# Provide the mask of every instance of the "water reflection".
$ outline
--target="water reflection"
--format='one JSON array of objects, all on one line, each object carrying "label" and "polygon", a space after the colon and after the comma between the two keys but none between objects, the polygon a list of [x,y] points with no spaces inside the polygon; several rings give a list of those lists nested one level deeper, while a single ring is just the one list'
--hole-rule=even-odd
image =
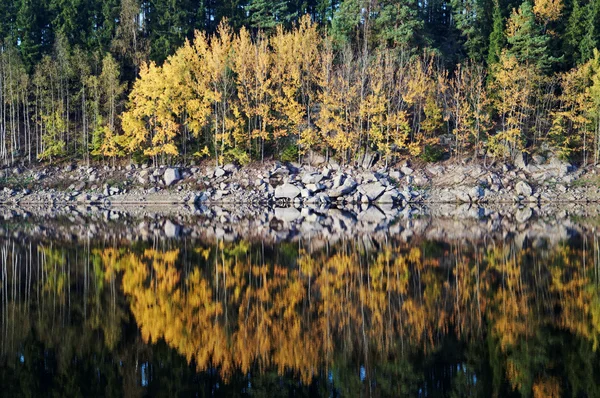
[{"label": "water reflection", "polygon": [[62,395],[229,394],[379,396],[527,396],[600,395],[596,374],[600,367],[598,348],[600,333],[600,241],[592,232],[569,237],[563,240],[499,238],[434,240],[417,236],[407,241],[396,236],[342,238],[332,245],[306,238],[276,244],[259,239],[230,241],[189,238],[136,240],[105,239],[66,241],[7,237],[0,240],[1,282],[1,382],[15,394],[44,395],[49,391]]}]

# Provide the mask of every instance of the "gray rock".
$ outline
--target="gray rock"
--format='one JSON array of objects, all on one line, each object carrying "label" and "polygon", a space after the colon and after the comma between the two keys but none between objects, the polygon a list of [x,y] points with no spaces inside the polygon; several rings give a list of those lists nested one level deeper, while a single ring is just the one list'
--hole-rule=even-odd
[{"label": "gray rock", "polygon": [[166,186],[170,186],[172,185],[181,179],[180,169],[176,168],[167,168],[164,173],[163,179]]},{"label": "gray rock", "polygon": [[223,169],[219,167],[220,168],[216,168],[216,170],[214,172],[214,176],[218,178],[224,176],[226,173],[227,172]]},{"label": "gray rock", "polygon": [[514,159],[514,161],[515,167],[518,169],[525,169],[527,165],[526,158],[526,154],[522,152],[518,152]]},{"label": "gray rock", "polygon": [[274,195],[275,199],[293,199],[300,195],[301,192],[299,188],[289,183],[284,184],[280,185],[275,188],[275,193]]},{"label": "gray rock", "polygon": [[414,170],[407,166],[405,166],[401,168],[401,172],[406,175],[412,175],[414,171]]},{"label": "gray rock", "polygon": [[351,178],[347,178],[342,185],[335,187],[334,183],[334,188],[329,191],[328,196],[332,198],[338,198],[342,196],[347,195],[351,193],[356,189],[357,185],[356,181]]},{"label": "gray rock", "polygon": [[361,166],[365,169],[368,169],[375,165],[379,158],[379,154],[372,152],[368,153],[365,153],[363,157],[361,162]]},{"label": "gray rock", "polygon": [[516,184],[515,189],[517,194],[526,197],[528,197],[532,195],[533,191],[532,187],[526,182],[524,181],[520,181]]},{"label": "gray rock", "polygon": [[308,184],[304,187],[314,193],[315,193],[323,191],[325,189],[325,185],[321,184],[322,183],[319,183],[315,184]]},{"label": "gray rock", "polygon": [[373,182],[359,186],[358,191],[367,196],[369,200],[373,201],[380,197],[385,190],[385,187],[378,182]]},{"label": "gray rock", "polygon": [[324,177],[322,174],[318,173],[310,173],[312,174],[307,174],[303,176],[302,181],[303,184],[316,184],[320,182]]},{"label": "gray rock", "polygon": [[471,199],[476,201],[479,200],[484,197],[484,189],[480,186],[475,186],[469,191],[469,195],[471,198]]},{"label": "gray rock", "polygon": [[343,174],[338,174],[334,177],[333,182],[333,188],[337,188],[341,186],[345,179],[345,175]]},{"label": "gray rock", "polygon": [[228,173],[232,173],[236,171],[237,171],[237,166],[231,163],[227,164],[223,167],[223,169],[224,171]]}]

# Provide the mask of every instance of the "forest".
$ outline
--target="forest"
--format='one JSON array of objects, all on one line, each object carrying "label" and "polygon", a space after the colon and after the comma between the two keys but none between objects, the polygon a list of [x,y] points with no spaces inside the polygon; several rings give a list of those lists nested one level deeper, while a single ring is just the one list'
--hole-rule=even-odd
[{"label": "forest", "polygon": [[362,153],[376,152],[386,163],[413,156],[429,162],[448,158],[461,159],[507,160],[519,154],[551,154],[585,165],[599,163],[600,152],[600,0],[432,0],[420,3],[414,0],[154,0],[3,0],[0,5],[0,164],[7,165],[58,161],[113,162],[117,159],[158,164],[200,161],[248,163],[268,159],[295,161],[312,152],[347,163]]}]

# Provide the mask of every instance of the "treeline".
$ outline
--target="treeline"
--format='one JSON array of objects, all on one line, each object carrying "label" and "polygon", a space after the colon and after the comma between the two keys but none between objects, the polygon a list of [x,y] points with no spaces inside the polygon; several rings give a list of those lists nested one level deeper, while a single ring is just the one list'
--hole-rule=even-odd
[{"label": "treeline", "polygon": [[307,1],[232,0],[215,2],[114,0],[110,1],[26,0],[2,2],[0,9],[0,75],[0,161],[5,164],[69,158],[88,160],[124,156],[166,162],[179,158],[209,157],[218,162],[235,160],[241,163],[272,156],[285,160],[297,159],[310,150],[346,161],[363,152],[376,151],[387,160],[399,155],[420,156],[429,161],[446,155],[461,157],[468,153],[488,157],[508,157],[523,152],[553,152],[585,162],[598,162],[600,155],[600,57],[596,50],[600,36],[600,0],[543,0],[519,2],[488,0],[422,2],[381,0]]}]

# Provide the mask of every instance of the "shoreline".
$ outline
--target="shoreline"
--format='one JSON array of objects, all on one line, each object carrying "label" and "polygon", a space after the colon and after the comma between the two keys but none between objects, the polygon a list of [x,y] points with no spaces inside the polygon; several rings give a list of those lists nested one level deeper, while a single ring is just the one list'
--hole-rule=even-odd
[{"label": "shoreline", "polygon": [[304,164],[269,162],[241,167],[230,164],[219,167],[206,163],[202,165],[151,167],[147,165],[92,166],[71,164],[39,166],[27,169],[17,168],[0,170],[0,204],[48,204],[57,205],[84,204],[100,204],[105,206],[151,204],[191,204],[220,205],[225,204],[296,205],[377,204],[383,206],[404,206],[408,204],[510,203],[600,203],[600,167],[579,168],[552,157],[528,164],[523,161],[513,164],[503,163],[488,167],[475,163],[460,164],[448,161],[428,164],[411,164],[405,161],[390,167],[341,166],[335,162]]}]

